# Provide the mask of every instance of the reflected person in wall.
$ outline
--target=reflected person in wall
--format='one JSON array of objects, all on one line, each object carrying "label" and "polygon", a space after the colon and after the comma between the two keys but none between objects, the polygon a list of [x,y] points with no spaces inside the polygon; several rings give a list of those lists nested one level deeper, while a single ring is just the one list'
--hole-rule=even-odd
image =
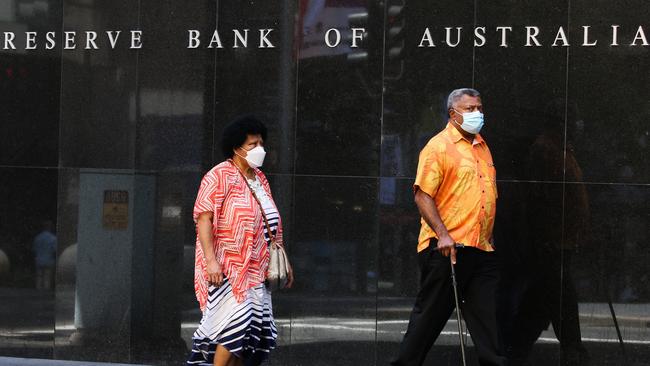
[{"label": "reflected person in wall", "polygon": [[[574,153],[571,132],[576,129],[569,129],[565,150],[565,100],[550,102],[545,109],[543,130],[530,147],[528,170],[530,180],[546,183],[532,185],[525,201],[524,216],[526,221],[527,237],[521,247],[524,251],[522,273],[517,274],[525,283],[524,291],[514,312],[513,327],[507,343],[507,352],[510,365],[524,365],[535,342],[550,323],[561,346],[561,365],[588,365],[588,356],[581,340],[577,295],[572,276],[572,258],[585,246],[589,216],[589,205],[587,192],[582,180],[582,171]],[[570,120],[576,119],[577,108],[567,108]],[[564,193],[561,186],[550,182],[561,182],[565,180]]]},{"label": "reflected person in wall", "polygon": [[[195,290],[203,315],[201,322],[193,337],[193,346],[187,365],[213,364],[217,366],[258,365],[264,361],[276,344],[277,332],[272,313],[271,292],[265,287],[265,282],[269,260],[269,245],[274,238],[278,245],[282,245],[282,222],[265,175],[258,169],[263,163],[265,152],[263,146],[268,132],[263,123],[250,115],[237,119],[225,128],[222,137],[222,149],[226,160],[212,168],[202,179],[193,212],[193,218],[197,227],[195,266]],[[291,287],[294,275],[290,270],[287,287]]]},{"label": "reflected person in wall", "polygon": [[48,290],[52,289],[53,285],[54,265],[55,267],[57,244],[57,238],[53,233],[53,223],[49,220],[44,220],[42,223],[42,231],[34,238],[32,248],[35,257],[36,275],[35,288],[41,290]]},{"label": "reflected person in wall", "polygon": [[[480,93],[473,89],[465,88],[455,90],[449,95],[447,103],[449,118],[446,128],[430,140],[420,154],[414,187],[415,201],[421,215],[421,227],[417,249],[420,272],[420,287],[398,355],[391,365],[407,366],[422,365],[429,350],[443,329],[454,309],[454,298],[452,285],[450,259],[456,263],[456,275],[462,302],[462,310],[476,349],[480,365],[505,365],[505,358],[501,355],[497,334],[496,309],[496,289],[499,277],[499,268],[492,235],[496,209],[496,173],[489,147],[479,133],[483,125],[483,108]],[[464,247],[456,250],[455,243],[462,243]]]}]

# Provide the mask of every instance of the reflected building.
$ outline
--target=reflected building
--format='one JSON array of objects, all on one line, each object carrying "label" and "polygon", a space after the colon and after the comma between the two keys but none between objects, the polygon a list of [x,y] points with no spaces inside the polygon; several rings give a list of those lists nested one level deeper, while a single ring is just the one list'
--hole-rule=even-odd
[{"label": "reflected building", "polygon": [[[0,3],[0,322],[1,356],[171,365],[185,361],[191,336],[201,317],[192,289],[195,230],[190,213],[202,174],[221,161],[219,136],[226,123],[242,113],[258,115],[269,127],[265,170],[284,220],[285,240],[297,275],[294,290],[273,294],[280,343],[269,362],[278,365],[386,365],[397,351],[417,289],[416,248],[419,221],[412,190],[419,150],[446,124],[446,95],[457,87],[471,86],[482,92],[486,118],[485,134],[495,161],[499,194],[495,238],[504,273],[498,297],[503,343],[514,364],[644,364],[650,356],[648,322],[650,291],[646,285],[650,218],[650,170],[647,162],[650,106],[646,89],[650,46],[644,46],[649,6],[640,0],[617,4],[579,0],[538,3],[507,0],[461,4],[449,1],[308,0],[273,2],[199,1],[191,5],[173,1],[13,0]],[[36,290],[37,267],[32,249],[44,219],[52,220],[57,241],[53,291]],[[459,360],[456,325],[451,319],[425,364],[453,364]],[[233,47],[233,30],[249,31],[248,47]],[[259,48],[258,29],[273,29],[268,38],[275,47]],[[540,46],[527,47],[528,27],[537,27]],[[201,46],[188,49],[189,30],[201,33]],[[570,46],[552,46],[562,26]],[[75,48],[66,49],[64,32],[76,32]],[[485,27],[485,44],[475,45],[475,29]],[[87,46],[87,30],[97,33],[97,49]],[[141,47],[131,47],[132,31],[142,32]],[[507,47],[502,47],[500,26],[510,27]],[[420,47],[427,28],[436,47]],[[216,29],[224,48],[208,47]],[[584,26],[590,26],[588,42],[599,41],[593,46],[583,46]],[[56,46],[47,49],[47,32],[54,32]],[[618,45],[612,46],[612,24],[617,25]],[[34,31],[38,48],[25,47]],[[15,50],[4,43],[14,34]],[[122,32],[113,47],[109,35]]]}]

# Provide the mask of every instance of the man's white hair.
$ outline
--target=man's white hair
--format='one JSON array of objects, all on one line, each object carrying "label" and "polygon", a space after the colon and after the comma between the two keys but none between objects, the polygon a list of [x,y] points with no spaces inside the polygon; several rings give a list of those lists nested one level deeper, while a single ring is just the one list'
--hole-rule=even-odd
[{"label": "man's white hair", "polygon": [[471,88],[460,88],[452,91],[449,95],[447,101],[447,108],[448,110],[453,108],[453,106],[463,95],[467,95],[473,97],[480,97],[480,93],[476,90]]}]

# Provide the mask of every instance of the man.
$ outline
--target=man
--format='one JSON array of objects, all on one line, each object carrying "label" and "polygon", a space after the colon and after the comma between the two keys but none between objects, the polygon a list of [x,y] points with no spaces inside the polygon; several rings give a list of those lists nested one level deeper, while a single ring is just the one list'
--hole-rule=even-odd
[{"label": "man", "polygon": [[[496,307],[495,295],[498,278],[498,265],[492,238],[492,232],[496,209],[496,173],[488,146],[479,133],[483,125],[482,103],[479,92],[473,89],[456,89],[449,95],[447,103],[449,122],[444,130],[432,138],[420,153],[416,179],[414,184],[415,200],[422,218],[418,247],[418,261],[420,269],[420,287],[397,359],[391,364],[401,366],[422,365],[429,350],[447,322],[455,306],[451,277],[450,257],[455,266],[462,312],[475,345],[480,365],[505,365],[505,359],[501,355],[497,341]],[[463,248],[456,249],[455,244],[463,244]]]},{"label": "man", "polygon": [[53,278],[56,254],[57,242],[56,236],[52,233],[53,229],[53,223],[46,219],[42,224],[42,230],[34,239],[32,249],[35,257],[36,275],[36,288],[40,290],[51,290],[53,283]]}]

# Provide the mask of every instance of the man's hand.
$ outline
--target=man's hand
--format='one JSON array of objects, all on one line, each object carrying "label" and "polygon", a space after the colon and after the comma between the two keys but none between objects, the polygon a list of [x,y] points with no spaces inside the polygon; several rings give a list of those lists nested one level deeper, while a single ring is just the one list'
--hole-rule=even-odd
[{"label": "man's hand", "polygon": [[455,243],[453,239],[448,235],[441,235],[438,241],[437,245],[438,249],[443,256],[447,257],[451,255],[451,260],[453,264],[456,264],[456,252]]},{"label": "man's hand", "polygon": [[415,201],[422,217],[429,226],[437,233],[439,238],[437,248],[444,256],[451,256],[452,263],[456,264],[456,253],[455,242],[450,236],[439,214],[433,198],[423,191],[418,189],[415,194]]},{"label": "man's hand", "polygon": [[215,258],[207,259],[206,267],[206,271],[208,276],[208,282],[217,287],[220,287],[223,283],[223,275],[221,266]]}]

